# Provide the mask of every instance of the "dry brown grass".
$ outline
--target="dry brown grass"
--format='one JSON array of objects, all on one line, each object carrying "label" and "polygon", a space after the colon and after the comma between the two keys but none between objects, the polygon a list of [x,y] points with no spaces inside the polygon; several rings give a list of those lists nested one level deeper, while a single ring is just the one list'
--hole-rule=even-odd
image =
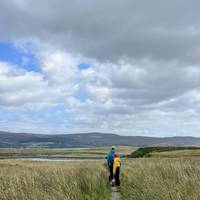
[{"label": "dry brown grass", "polygon": [[200,150],[198,149],[194,150],[182,150],[167,152],[153,152],[149,155],[152,157],[163,158],[165,157],[166,158],[170,158],[185,157],[191,158],[192,157],[200,157]]},{"label": "dry brown grass", "polygon": [[143,159],[126,160],[123,165],[122,172],[123,172],[121,194],[122,200],[200,200],[200,159],[190,158],[192,159],[180,158],[176,159],[150,158],[145,158]]},{"label": "dry brown grass", "polygon": [[111,192],[109,187],[107,184],[107,172],[101,161],[86,162],[63,163],[45,162],[17,161],[9,160],[0,161],[0,200],[68,200],[103,200],[110,199]]},{"label": "dry brown grass", "polygon": [[[14,160],[0,160],[0,200],[84,200],[109,200],[111,197],[111,191],[107,181],[108,173],[105,166],[105,161],[59,162],[61,163],[50,162],[18,161]],[[122,159],[121,178],[121,199],[124,200],[200,200],[200,157],[196,156],[192,157],[186,156],[187,157],[175,158],[160,158]],[[169,152],[179,156],[180,152]],[[185,154],[184,150],[181,155]],[[192,155],[193,151],[189,153]]]}]

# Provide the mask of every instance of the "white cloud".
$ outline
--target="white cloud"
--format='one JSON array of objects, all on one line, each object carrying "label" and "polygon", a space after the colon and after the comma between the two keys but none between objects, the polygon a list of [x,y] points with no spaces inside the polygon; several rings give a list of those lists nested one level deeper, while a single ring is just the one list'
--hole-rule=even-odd
[{"label": "white cloud", "polygon": [[[200,83],[199,37],[200,33],[199,24],[199,3],[195,0],[191,2],[184,2],[180,0],[170,1],[142,1],[130,0],[125,2],[107,1],[94,2],[90,0],[83,1],[41,1],[36,4],[34,0],[15,0],[11,1],[2,0],[0,4],[0,21],[1,27],[0,40],[10,40],[19,48],[25,52],[31,51],[38,64],[39,72],[31,72],[8,63],[0,62],[0,108],[11,114],[16,112],[18,116],[23,116],[20,110],[31,113],[23,117],[19,117],[19,123],[8,119],[7,124],[14,129],[21,130],[24,124],[28,124],[25,130],[43,132],[62,132],[97,131],[114,132],[123,134],[148,135],[167,135],[188,134],[197,135],[200,128],[197,122],[199,117]],[[83,63],[91,65],[87,70],[79,70],[77,66]],[[22,60],[22,64],[28,65],[30,61],[25,56]],[[47,118],[44,110],[47,106],[50,110]],[[39,117],[38,121],[33,119],[33,114]],[[0,127],[4,127],[5,120],[3,120]],[[55,122],[56,117],[59,122]]]},{"label": "white cloud", "polygon": [[48,104],[56,104],[60,103],[65,102],[68,97],[72,96],[75,91],[79,88],[80,73],[76,66],[78,62],[74,60],[71,56],[63,52],[59,51],[51,52],[45,51],[45,53],[41,51],[37,53],[38,57],[38,61],[41,65],[41,72],[30,72],[17,66],[8,63],[2,62],[0,64],[0,106],[23,106],[28,104],[29,106],[32,104],[37,106]]},{"label": "white cloud", "polygon": [[42,75],[32,72],[28,72],[24,70],[20,69],[16,66],[10,65],[11,64],[1,62],[0,65],[0,105],[3,106],[14,106],[21,105],[27,102],[31,103],[35,101],[38,102],[42,95],[42,91],[47,87],[47,82],[44,81]]},{"label": "white cloud", "polygon": [[[121,61],[117,64],[109,63],[111,62],[103,63],[93,60],[91,67],[85,70],[79,70],[77,66],[84,60],[88,60],[56,49],[45,49],[44,47],[34,53],[40,66],[40,72],[29,72],[23,69],[4,62],[0,62],[0,103],[5,112],[8,105],[14,109],[7,108],[7,112],[22,112],[30,111],[25,117],[20,117],[17,122],[11,121],[7,123],[16,130],[31,131],[56,133],[71,132],[97,131],[139,135],[157,135],[196,134],[190,132],[190,127],[196,124],[196,117],[199,116],[195,111],[200,110],[198,105],[200,92],[199,85],[200,69],[196,66],[181,65],[181,63],[175,62],[164,63],[152,61],[148,59],[142,60],[136,60],[131,62]],[[36,120],[31,116],[32,111],[36,113],[46,107],[52,108],[60,105],[65,105],[63,108],[52,111],[45,117],[45,112]],[[73,95],[80,89],[86,93],[86,100],[77,99]],[[59,119],[60,123],[52,121],[54,115]],[[25,122],[26,126],[22,127]]]}]

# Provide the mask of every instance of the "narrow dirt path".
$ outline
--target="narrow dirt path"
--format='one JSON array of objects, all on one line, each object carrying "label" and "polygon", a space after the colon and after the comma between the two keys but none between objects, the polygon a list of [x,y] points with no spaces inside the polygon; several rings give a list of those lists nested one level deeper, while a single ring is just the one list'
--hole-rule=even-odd
[{"label": "narrow dirt path", "polygon": [[116,188],[114,187],[112,187],[112,199],[110,200],[120,200],[120,192],[116,192]]}]

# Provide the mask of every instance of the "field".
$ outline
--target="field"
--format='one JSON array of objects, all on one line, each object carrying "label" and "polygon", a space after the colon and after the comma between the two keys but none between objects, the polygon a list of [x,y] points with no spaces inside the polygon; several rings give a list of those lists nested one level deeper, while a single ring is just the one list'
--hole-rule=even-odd
[{"label": "field", "polygon": [[198,157],[200,158],[200,150],[198,149],[196,150],[181,150],[177,151],[165,152],[154,152],[150,154],[151,157],[162,158],[174,158],[179,157],[179,158],[181,157],[186,158],[186,157],[188,158],[195,157],[199,158]]},{"label": "field", "polygon": [[121,191],[121,199],[124,200],[196,200],[200,199],[200,158],[175,158],[171,159],[159,158],[140,158],[142,159],[126,160],[123,164],[123,173]]},{"label": "field", "polygon": [[[106,160],[91,161],[87,160],[78,162],[39,162],[4,159],[0,161],[0,200],[73,200],[111,200],[111,189],[107,181],[108,177],[108,172],[106,168]],[[200,200],[200,151],[197,149],[189,150],[182,150],[162,152],[156,152],[152,153],[152,157],[144,158],[122,158],[121,177],[121,191],[120,189],[121,200]],[[87,150],[94,152],[107,152],[107,148]],[[172,154],[174,156],[167,157]]]},{"label": "field", "polygon": [[130,158],[148,157],[162,157],[160,158],[167,157],[175,158],[178,157],[183,157],[187,156],[191,157],[196,156],[200,156],[200,148],[198,147],[142,147],[144,148],[139,148],[134,151],[129,155],[127,156]]},{"label": "field", "polygon": [[[36,148],[23,148],[19,149],[13,148],[0,148],[0,159],[15,158],[25,158],[29,157],[46,158],[105,158],[108,151],[109,151],[110,147],[101,147],[97,148],[93,147],[95,148],[78,148],[56,149]],[[135,148],[134,147],[124,146],[119,146],[118,145],[117,150],[123,156],[125,156],[129,154],[135,150]]]},{"label": "field", "polygon": [[0,162],[0,200],[68,200],[103,200],[110,199],[111,193],[110,187],[108,187],[107,180],[107,172],[102,161],[84,162],[65,163],[22,161],[4,160]]}]

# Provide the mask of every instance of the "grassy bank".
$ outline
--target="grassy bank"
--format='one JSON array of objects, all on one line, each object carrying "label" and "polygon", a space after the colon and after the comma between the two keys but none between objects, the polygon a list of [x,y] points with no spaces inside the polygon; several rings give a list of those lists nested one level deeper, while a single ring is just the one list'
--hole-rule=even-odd
[{"label": "grassy bank", "polygon": [[69,200],[105,200],[110,199],[111,193],[110,188],[107,184],[107,172],[103,164],[101,161],[89,163],[86,162],[82,163],[77,162],[75,163],[54,163],[40,162],[18,161],[14,161],[4,160],[0,162],[0,199],[3,200]]},{"label": "grassy bank", "polygon": [[121,200],[195,200],[200,199],[200,159],[196,158],[186,159],[187,158],[177,159],[168,159],[150,158],[146,159],[140,159],[128,160],[123,163],[122,175]]},{"label": "grassy bank", "polygon": [[[172,157],[185,156],[187,153],[183,155],[183,152],[188,152],[188,155],[192,156],[195,155],[199,155],[200,157],[199,151],[200,153],[200,148],[198,147],[143,147],[145,148],[140,148],[133,152],[128,156],[131,158],[148,157],[153,157],[155,154],[155,156],[160,154],[162,155],[159,157],[163,157],[166,153],[166,155],[171,155],[169,154],[175,155]],[[162,154],[160,153],[164,153]]]}]

